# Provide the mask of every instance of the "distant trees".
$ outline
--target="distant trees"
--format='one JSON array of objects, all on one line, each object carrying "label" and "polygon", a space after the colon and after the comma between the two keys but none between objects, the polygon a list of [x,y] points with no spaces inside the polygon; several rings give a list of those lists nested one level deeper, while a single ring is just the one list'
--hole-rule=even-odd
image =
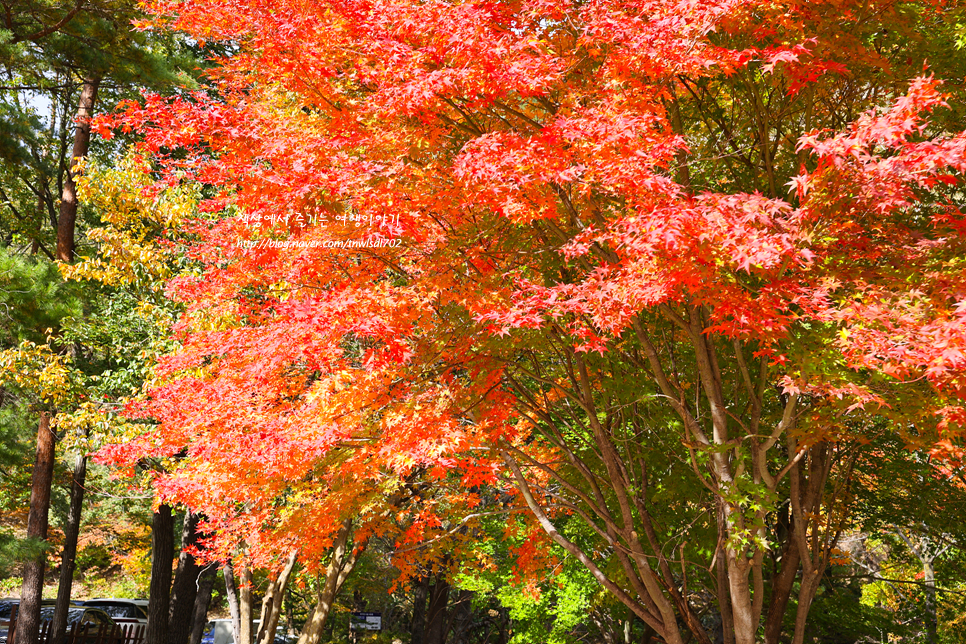
[{"label": "distant trees", "polygon": [[[75,167],[89,152],[90,119],[101,98],[110,105],[142,88],[182,87],[191,77],[178,69],[185,61],[194,66],[186,48],[175,41],[151,37],[135,30],[131,22],[140,15],[134,2],[86,0],[67,5],[27,0],[0,3],[0,66],[4,74],[0,86],[0,239],[4,257],[35,256],[23,263],[39,266],[48,260],[69,263],[75,259],[76,236],[87,231],[87,222],[78,222]],[[88,427],[84,420],[68,421],[64,417],[90,405],[94,397],[131,395],[135,390],[111,387],[109,366],[104,380],[96,370],[105,367],[104,343],[96,347],[82,344],[86,313],[101,306],[90,302],[101,293],[61,287],[58,271],[50,264],[42,282],[11,297],[17,298],[32,291],[57,289],[69,292],[70,298],[52,303],[47,311],[36,311],[42,300],[5,311],[12,318],[35,315],[39,333],[25,337],[15,324],[0,346],[1,380],[5,388],[0,405],[8,408],[29,406],[41,419],[39,436],[52,439],[37,442],[37,462],[45,464],[46,470],[36,470],[30,512],[47,523],[54,459],[54,432],[63,440],[73,428],[83,444]],[[85,445],[73,468],[60,588],[54,620],[55,639],[63,638],[84,498],[86,467]],[[39,611],[44,554],[25,578],[19,635],[29,640]],[[46,538],[45,530],[38,528],[34,537]],[[23,381],[34,378],[27,394]],[[119,359],[107,358],[116,367]]]}]

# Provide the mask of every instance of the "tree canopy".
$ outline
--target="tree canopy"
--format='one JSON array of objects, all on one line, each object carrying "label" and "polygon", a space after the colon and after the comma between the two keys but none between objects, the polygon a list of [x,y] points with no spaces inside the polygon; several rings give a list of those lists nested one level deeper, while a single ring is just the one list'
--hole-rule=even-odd
[{"label": "tree canopy", "polygon": [[[848,557],[847,537],[863,527],[881,532],[924,567],[927,614],[937,615],[933,560],[955,538],[946,523],[900,510],[916,494],[941,507],[962,494],[966,329],[963,180],[966,165],[961,2],[722,0],[648,0],[415,2],[411,0],[154,0],[141,27],[215,55],[196,90],[131,99],[93,124],[103,141],[120,135],[135,151],[116,171],[93,166],[89,188],[103,225],[91,235],[100,252],[66,271],[132,287],[132,301],[111,300],[126,320],[175,310],[157,296],[161,279],[180,313],[165,355],[145,370],[146,394],[130,407],[124,438],[101,451],[102,459],[127,467],[152,462],[159,499],[203,513],[208,557],[291,572],[290,560],[324,576],[328,603],[366,547],[388,540],[402,578],[437,596],[474,565],[511,557],[522,577],[564,565],[557,601],[578,604],[589,580],[663,642],[801,643],[821,628],[812,608],[854,591],[835,576]],[[41,4],[8,25],[2,52],[31,52],[28,43],[60,34],[64,10]],[[506,527],[512,548],[480,550],[495,522]],[[310,616],[301,644],[320,641],[319,619]]]}]

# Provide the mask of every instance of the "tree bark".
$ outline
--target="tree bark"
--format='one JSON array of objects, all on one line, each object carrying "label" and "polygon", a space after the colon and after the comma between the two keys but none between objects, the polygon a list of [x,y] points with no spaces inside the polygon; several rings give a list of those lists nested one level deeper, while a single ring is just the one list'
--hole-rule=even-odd
[{"label": "tree bark", "polygon": [[725,527],[724,512],[722,506],[724,501],[720,499],[717,501],[718,535],[716,570],[717,594],[722,627],[722,644],[735,644],[734,621],[733,617],[727,569],[725,544],[727,539],[727,533]]},{"label": "tree bark", "polygon": [[926,621],[926,640],[927,644],[936,644],[938,641],[938,624],[934,560],[926,555],[922,560],[924,573]]},{"label": "tree bark", "polygon": [[[798,594],[798,605],[796,610],[795,627],[792,639],[792,644],[804,644],[808,614],[813,600],[817,593],[828,562],[828,550],[832,544],[825,544],[813,534],[808,536],[807,529],[810,515],[817,515],[822,504],[823,492],[829,475],[831,459],[828,452],[828,444],[820,443],[807,449],[808,478],[802,476],[800,462],[789,471],[790,497],[792,512],[792,535],[796,540],[801,562],[801,576]],[[789,437],[789,455],[797,452],[794,437]],[[809,548],[810,540],[812,545],[811,552]],[[802,493],[803,482],[806,487]],[[813,530],[819,529],[814,525]]]},{"label": "tree bark", "polygon": [[732,603],[732,614],[733,618],[736,644],[755,644],[755,636],[758,625],[754,619],[749,577],[749,563],[740,560],[740,553],[731,548],[726,548],[728,568],[729,587]]},{"label": "tree bark", "polygon": [[427,575],[419,580],[414,590],[412,626],[410,630],[411,634],[410,644],[423,644],[424,640],[426,625],[426,604],[430,580]]},{"label": "tree bark", "polygon": [[920,561],[923,567],[923,575],[925,598],[925,610],[926,614],[925,625],[926,644],[933,644],[938,643],[938,622],[935,571],[935,562],[952,544],[943,547],[939,544],[934,544],[928,533],[924,535],[916,542],[913,537],[909,535],[901,528],[897,528],[895,534],[900,537],[909,549]]},{"label": "tree bark", "polygon": [[65,532],[65,541],[62,556],[57,599],[51,627],[52,633],[51,638],[54,644],[63,644],[66,638],[67,626],[67,616],[72,590],[72,583],[76,565],[77,545],[79,534],[84,496],[87,464],[87,459],[85,455],[77,455],[72,478],[70,496],[70,507]]},{"label": "tree bark", "polygon": [[333,604],[346,579],[356,565],[361,549],[357,550],[353,549],[349,543],[349,537],[351,530],[351,520],[347,520],[338,533],[333,544],[332,553],[326,572],[325,582],[318,595],[317,603],[305,624],[301,633],[297,644],[318,644]]},{"label": "tree bark", "polygon": [[170,603],[170,593],[172,577],[172,565],[174,557],[174,525],[171,506],[162,503],[154,514],[152,526],[152,571],[150,585],[147,628],[145,644],[167,644]]},{"label": "tree bark", "polygon": [[297,551],[291,551],[285,566],[273,583],[269,586],[269,591],[264,598],[260,621],[260,627],[257,640],[258,644],[272,644],[282,610],[282,602],[288,582],[297,560]]},{"label": "tree bark", "polygon": [[452,641],[457,642],[462,642],[467,640],[469,631],[472,626],[473,618],[473,613],[472,602],[474,595],[474,591],[460,590],[457,595],[455,602],[451,602],[450,610],[449,629],[448,637],[452,637]]},{"label": "tree bark", "polygon": [[240,624],[239,637],[234,644],[253,644],[252,586],[252,573],[247,559],[243,559],[240,575],[239,602]]},{"label": "tree bark", "polygon": [[229,560],[222,569],[226,587],[226,594],[232,621],[233,640],[238,643],[240,639],[241,627],[239,601],[237,588],[234,578],[233,563]]},{"label": "tree bark", "polygon": [[448,628],[448,623],[446,618],[450,587],[445,578],[438,574],[430,590],[427,613],[426,644],[445,644]]},{"label": "tree bark", "polygon": [[[33,471],[27,529],[27,538],[46,541],[47,535],[51,488],[53,475],[55,438],[50,426],[50,412],[40,412],[35,465]],[[40,607],[42,596],[46,552],[42,552],[25,564],[18,621],[15,633],[15,644],[34,644],[38,638],[40,622]]]},{"label": "tree bark", "polygon": [[765,644],[778,644],[782,631],[784,617],[800,564],[800,558],[798,549],[795,539],[791,537],[782,555],[780,571],[771,582],[771,597],[769,609],[765,622]]},{"label": "tree bark", "polygon": [[168,631],[168,644],[188,644],[191,636],[192,618],[198,586],[198,580],[201,570],[190,550],[197,545],[201,536],[197,528],[201,515],[189,510],[185,515],[178,566],[175,574],[171,597]]},{"label": "tree bark", "polygon": [[57,244],[56,255],[58,260],[69,263],[73,259],[75,244],[75,231],[78,206],[73,170],[73,165],[88,154],[90,138],[90,120],[96,100],[100,79],[96,77],[87,77],[83,82],[75,119],[74,139],[70,166],[66,171],[57,223]]},{"label": "tree bark", "polygon": [[218,567],[213,563],[205,567],[200,574],[192,615],[192,628],[188,644],[200,644],[207,618],[207,614]]}]

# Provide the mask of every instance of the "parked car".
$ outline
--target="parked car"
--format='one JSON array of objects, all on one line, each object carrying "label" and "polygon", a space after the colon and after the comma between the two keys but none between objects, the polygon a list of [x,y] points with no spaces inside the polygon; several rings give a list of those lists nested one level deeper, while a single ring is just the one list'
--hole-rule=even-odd
[{"label": "parked car", "polygon": [[[7,640],[10,620],[14,607],[19,607],[20,602],[20,598],[4,598],[0,600],[0,644],[6,644]],[[52,606],[56,603],[52,600],[42,600],[41,607]]]},{"label": "parked car", "polygon": [[[77,642],[95,644],[97,631],[102,627],[117,628],[117,624],[108,614],[99,608],[71,605],[68,610],[67,621],[67,630],[76,625],[77,629],[89,628],[89,635],[78,639]],[[0,644],[7,644],[8,633],[11,613],[14,606],[19,606],[20,600],[0,600]],[[52,621],[54,610],[54,602],[50,600],[44,600],[41,606],[40,618],[41,624]],[[117,644],[121,644],[125,642],[123,634],[119,634]]]},{"label": "parked car", "polygon": [[147,614],[145,608],[139,605],[139,600],[134,600],[122,598],[99,598],[81,602],[81,605],[97,607],[105,611],[118,623],[137,623],[146,625],[147,621]]},{"label": "parked car", "polygon": [[82,602],[82,605],[99,608],[109,614],[122,629],[129,644],[137,644],[143,640],[146,634],[147,616],[147,600],[138,600],[123,598],[97,598]]}]

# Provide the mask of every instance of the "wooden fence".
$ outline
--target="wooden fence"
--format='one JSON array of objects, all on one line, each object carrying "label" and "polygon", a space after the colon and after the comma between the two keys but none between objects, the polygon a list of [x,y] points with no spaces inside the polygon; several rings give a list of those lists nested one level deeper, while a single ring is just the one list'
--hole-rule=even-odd
[{"label": "wooden fence", "polygon": [[[86,624],[82,625],[75,623],[69,627],[63,644],[142,644],[145,636],[146,626],[142,624],[127,623],[118,625],[100,624]],[[34,644],[53,644],[52,635],[52,620],[46,620],[41,623],[39,632]],[[13,606],[8,632],[7,644],[13,644],[17,620],[17,606]]]}]

